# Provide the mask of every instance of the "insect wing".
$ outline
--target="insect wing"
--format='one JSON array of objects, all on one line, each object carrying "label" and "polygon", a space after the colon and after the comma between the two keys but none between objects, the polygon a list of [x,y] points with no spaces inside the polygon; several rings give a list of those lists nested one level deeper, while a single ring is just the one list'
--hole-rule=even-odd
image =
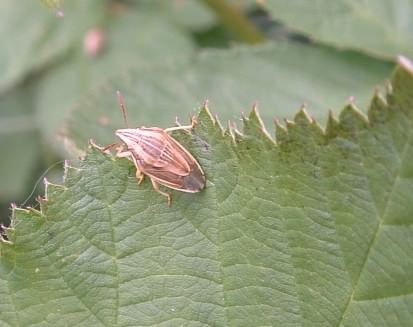
[{"label": "insect wing", "polygon": [[205,176],[199,164],[187,150],[167,133],[165,133],[165,145],[159,158],[156,162],[149,164],[143,161],[140,162],[142,171],[160,184],[180,191],[193,193],[201,191],[205,185]]},{"label": "insect wing", "polygon": [[142,172],[147,175],[160,184],[181,191],[194,193],[202,190],[205,185],[205,177],[201,167],[189,152],[179,143],[161,128],[152,127],[150,128],[126,129],[121,129],[116,131],[116,135],[127,145],[128,150],[134,158],[134,161]]}]

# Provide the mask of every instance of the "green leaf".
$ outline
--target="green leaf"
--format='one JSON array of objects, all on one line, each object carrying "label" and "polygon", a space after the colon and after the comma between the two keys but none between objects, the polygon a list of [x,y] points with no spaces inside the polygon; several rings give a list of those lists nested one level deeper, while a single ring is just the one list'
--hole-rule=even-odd
[{"label": "green leaf", "polygon": [[32,87],[25,85],[5,95],[0,95],[0,150],[1,154],[0,167],[0,202],[11,201],[21,197],[23,192],[27,191],[27,187],[34,171],[38,166],[40,159],[39,146],[40,148],[40,139],[36,130],[37,128],[33,106],[34,97]]},{"label": "green leaf", "polygon": [[[39,120],[49,122],[40,129],[45,139],[54,140],[57,133],[70,109],[77,105],[80,100],[92,89],[96,88],[113,76],[121,75],[130,68],[143,66],[150,67],[160,62],[168,62],[189,56],[194,50],[194,44],[187,34],[183,32],[169,21],[164,19],[164,15],[154,11],[140,11],[132,8],[125,12],[112,14],[111,18],[101,29],[105,41],[101,53],[92,57],[86,55],[82,46],[78,46],[62,64],[42,76],[37,83],[39,93],[36,100],[37,115]],[[61,146],[60,142],[57,146]]]},{"label": "green leaf", "polygon": [[2,42],[2,51],[0,51],[0,91],[9,88],[26,77],[34,71],[51,64],[66,52],[77,42],[81,41],[84,32],[87,28],[95,25],[102,19],[103,9],[106,5],[106,1],[96,0],[88,1],[74,0],[64,2],[65,18],[59,18],[51,11],[46,9],[37,1],[25,1],[18,4],[12,0],[1,0],[0,5],[0,38]]},{"label": "green leaf", "polygon": [[[30,85],[31,90],[24,86],[19,85],[4,94],[0,94],[0,152],[2,156],[0,163],[0,202],[18,201],[29,194],[31,187],[30,178],[33,178],[33,171],[37,173],[36,179],[58,159],[45,160],[46,154],[51,148],[61,155],[67,153],[61,141],[59,128],[68,112],[88,91],[112,76],[121,74],[124,70],[133,66],[150,65],[160,61],[170,61],[191,54],[195,46],[188,35],[169,21],[165,21],[164,15],[159,12],[138,10],[133,7],[127,10],[116,11],[105,9],[106,21],[99,27],[93,27],[89,32],[97,31],[102,33],[104,41],[101,51],[94,56],[86,56],[81,40],[88,34],[82,20],[85,13],[74,10],[87,6],[70,2],[64,2],[65,17],[61,21],[37,2],[42,11],[47,13],[47,18],[64,25],[57,28],[56,33],[70,34],[76,26],[67,26],[67,21],[80,20],[75,24],[79,28],[76,42],[69,44],[72,49],[55,65],[41,74],[32,77],[26,84]],[[91,8],[83,10],[90,11],[91,25],[96,14]],[[40,157],[46,167],[40,168]],[[53,42],[46,40],[45,46],[50,43],[53,47]],[[46,23],[40,19],[39,24]]]},{"label": "green leaf", "polygon": [[13,229],[6,232],[11,244],[0,244],[0,319],[5,326],[74,326],[78,325],[115,326],[181,326],[411,326],[413,302],[413,240],[411,195],[413,191],[413,64],[401,58],[393,76],[386,98],[376,94],[366,117],[352,105],[348,105],[336,120],[331,115],[325,133],[302,109],[286,127],[277,126],[277,143],[268,137],[255,109],[244,121],[243,134],[223,132],[205,108],[198,116],[199,124],[192,134],[176,133],[178,138],[196,157],[204,169],[208,180],[205,191],[195,194],[173,192],[173,204],[169,209],[164,198],[152,190],[149,180],[137,187],[133,165],[126,159],[117,159],[92,146],[84,160],[75,167],[66,166],[65,184],[61,186],[49,184],[39,210],[14,209]]},{"label": "green leaf", "polygon": [[62,0],[40,0],[48,7],[54,9],[58,9],[60,8],[62,4]]},{"label": "green leaf", "polygon": [[204,5],[202,1],[182,0],[178,1],[160,0],[140,0],[135,2],[138,6],[139,10],[152,10],[159,13],[160,11],[165,13],[167,19],[169,19],[179,26],[183,28],[197,31],[210,28],[217,22],[213,13]]},{"label": "green leaf", "polygon": [[334,1],[325,0],[311,1],[292,1],[270,0],[263,3],[273,17],[287,24],[290,28],[308,35],[312,39],[335,46],[341,49],[354,49],[385,58],[393,58],[400,53],[413,57],[413,19],[413,2],[404,0],[388,1],[383,0],[375,1],[342,0]]},{"label": "green leaf", "polygon": [[188,61],[132,70],[128,75],[115,78],[87,96],[70,115],[69,137],[80,146],[92,137],[102,143],[112,143],[114,130],[124,125],[118,109],[116,90],[120,90],[124,94],[129,111],[129,120],[132,126],[139,126],[143,124],[167,127],[179,116],[183,122],[189,114],[207,98],[211,106],[223,121],[238,119],[240,112],[248,110],[254,102],[258,102],[261,114],[265,122],[271,123],[275,117],[282,119],[290,116],[303,103],[307,104],[312,116],[324,122],[326,108],[339,108],[350,96],[354,96],[356,103],[366,106],[372,95],[372,88],[381,83],[389,73],[391,68],[388,64],[355,53],[339,52],[330,49],[286,43],[276,43],[258,47],[240,47],[224,51],[204,51]]}]

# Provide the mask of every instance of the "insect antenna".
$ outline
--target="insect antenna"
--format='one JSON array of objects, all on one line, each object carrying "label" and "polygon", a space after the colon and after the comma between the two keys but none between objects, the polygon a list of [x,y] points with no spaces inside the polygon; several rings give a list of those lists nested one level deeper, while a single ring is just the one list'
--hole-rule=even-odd
[{"label": "insect antenna", "polygon": [[127,113],[127,111],[125,103],[124,98],[120,91],[119,90],[115,93],[117,93],[118,101],[119,101],[119,105],[123,115],[125,126],[126,127],[128,128]]}]

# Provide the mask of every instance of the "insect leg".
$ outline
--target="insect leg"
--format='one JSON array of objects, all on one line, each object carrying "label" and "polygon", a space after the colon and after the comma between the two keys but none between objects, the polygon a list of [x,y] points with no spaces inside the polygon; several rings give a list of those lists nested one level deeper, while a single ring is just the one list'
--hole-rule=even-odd
[{"label": "insect leg", "polygon": [[145,176],[137,167],[136,172],[136,177],[138,180],[138,185],[140,185],[143,181]]},{"label": "insect leg", "polygon": [[0,243],[4,243],[8,244],[13,245],[13,243],[11,241],[7,240],[5,236],[1,235],[0,236]]},{"label": "insect leg", "polygon": [[0,224],[0,243],[14,244],[12,242],[8,240],[6,233],[7,230],[14,230],[13,228],[4,226],[3,224]]},{"label": "insect leg", "polygon": [[115,156],[121,158],[127,157],[131,156],[132,158],[132,153],[129,151],[125,151],[123,147],[122,146],[118,148],[116,153]]},{"label": "insect leg", "polygon": [[155,180],[151,178],[151,180],[154,190],[167,198],[168,207],[172,206],[171,205],[171,203],[172,197],[171,199],[171,194],[164,192],[159,189],[159,185]]},{"label": "insect leg", "polygon": [[106,146],[102,149],[101,148],[102,152],[106,152],[107,150],[111,149],[119,144],[117,143],[114,143],[110,144]]},{"label": "insect leg", "polygon": [[179,130],[190,130],[194,128],[197,123],[196,117],[194,116],[192,116],[191,121],[191,125],[181,126],[177,118],[176,120],[176,124],[179,126],[167,128],[166,127],[165,132],[169,132]]},{"label": "insect leg", "polygon": [[129,153],[136,168],[136,175],[135,175],[138,181],[138,185],[140,185],[143,181],[145,176],[143,172],[140,169],[136,159],[128,150],[127,152]]},{"label": "insect leg", "polygon": [[142,183],[144,179],[144,175],[142,171],[140,169],[136,160],[136,159],[130,151],[125,151],[122,146],[117,150],[116,157],[123,158],[127,157],[131,158],[136,168],[136,177],[138,181],[138,185]]}]

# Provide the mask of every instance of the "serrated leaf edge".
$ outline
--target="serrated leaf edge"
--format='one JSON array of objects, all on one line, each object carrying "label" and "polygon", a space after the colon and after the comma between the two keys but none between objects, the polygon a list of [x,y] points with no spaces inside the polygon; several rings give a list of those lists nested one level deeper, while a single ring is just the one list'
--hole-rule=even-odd
[{"label": "serrated leaf edge", "polygon": [[[320,126],[316,120],[309,115],[305,107],[303,105],[292,120],[285,119],[285,127],[276,119],[274,120],[275,130],[275,138],[272,138],[266,129],[258,111],[257,105],[254,105],[248,117],[242,114],[243,130],[245,132],[240,132],[235,123],[229,121],[226,129],[223,128],[217,116],[214,117],[210,112],[207,101],[205,101],[199,112],[197,119],[199,123],[196,127],[194,132],[207,125],[218,130],[221,134],[223,138],[230,138],[235,145],[249,135],[250,132],[259,133],[265,140],[269,141],[276,147],[294,137],[294,133],[291,133],[292,129],[297,128],[303,128],[306,126],[313,126],[316,133],[325,138],[326,142],[339,136],[347,138],[350,137],[346,133],[346,123],[352,121],[352,127],[367,129],[376,123],[375,118],[374,111],[381,110],[381,111],[388,110],[387,102],[380,92],[376,90],[372,98],[370,106],[366,115],[357,108],[352,101],[342,109],[337,120],[331,111],[328,112],[328,117],[325,129]],[[6,243],[4,238],[0,238],[0,256],[2,246],[13,246],[13,241],[15,228],[17,227],[16,216],[16,212],[22,212],[39,217],[44,217],[44,212],[47,208],[47,203],[51,200],[50,195],[50,189],[64,191],[67,189],[67,181],[70,174],[76,174],[80,173],[82,169],[71,166],[66,159],[64,165],[63,185],[53,184],[45,180],[45,193],[43,197],[38,197],[38,201],[40,205],[40,210],[31,207],[23,208],[18,207],[12,204],[11,226],[4,231],[7,238]],[[408,73],[413,80],[413,63],[403,56],[399,56],[397,62],[398,64],[393,73],[393,81],[398,74]],[[88,147],[93,151],[98,150],[102,152],[102,148],[91,140]],[[393,90],[392,84],[390,82],[386,88],[386,95],[392,94]],[[381,104],[379,108],[373,105],[375,102]],[[311,133],[308,137],[315,137],[315,134]],[[81,160],[87,160],[87,152],[83,159]],[[113,155],[108,155],[115,159]]]}]

